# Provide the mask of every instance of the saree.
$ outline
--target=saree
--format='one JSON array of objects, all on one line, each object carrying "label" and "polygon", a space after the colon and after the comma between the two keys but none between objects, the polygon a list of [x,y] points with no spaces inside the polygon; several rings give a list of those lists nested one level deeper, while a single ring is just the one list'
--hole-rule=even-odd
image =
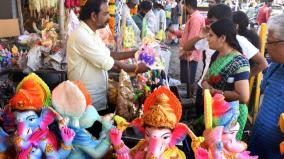
[{"label": "saree", "polygon": [[[205,79],[213,88],[218,89],[224,91],[233,91],[234,89],[234,84],[236,81],[243,80],[248,80],[249,78],[249,73],[250,69],[249,62],[242,54],[236,51],[233,51],[233,52],[218,58],[214,61],[212,63],[205,78]],[[239,108],[240,114],[237,120],[240,125],[240,130],[238,131],[237,138],[239,140],[241,140],[247,119],[248,113],[248,109],[246,104],[240,104]]]}]

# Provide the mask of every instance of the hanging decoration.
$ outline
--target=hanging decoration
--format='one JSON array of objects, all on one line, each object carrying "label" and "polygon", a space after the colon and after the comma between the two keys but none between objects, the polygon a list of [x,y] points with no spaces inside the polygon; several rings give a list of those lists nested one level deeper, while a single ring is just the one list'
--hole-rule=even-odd
[{"label": "hanging decoration", "polygon": [[84,6],[87,1],[88,0],[80,0],[80,6]]},{"label": "hanging decoration", "polygon": [[116,7],[115,0],[110,0],[109,3],[109,15],[110,13],[109,26],[111,31],[114,36],[115,32],[115,21]]},{"label": "hanging decoration", "polygon": [[29,5],[30,15],[33,17],[41,17],[43,13],[43,15],[51,14],[49,15],[51,15],[55,13],[56,13],[58,4],[58,1],[56,0],[31,0],[29,1]]},{"label": "hanging decoration", "polygon": [[72,10],[70,9],[74,10],[75,15],[76,14],[79,14],[81,4],[84,4],[87,2],[83,3],[85,2],[80,3],[82,2],[79,0],[65,0],[65,5],[66,9]]},{"label": "hanging decoration", "polygon": [[69,9],[72,8],[76,7],[80,7],[81,3],[80,4],[80,0],[65,0],[65,7]]},{"label": "hanging decoration", "polygon": [[135,6],[135,7],[130,10],[131,17],[132,16],[134,15],[137,14],[138,10],[138,5]]}]

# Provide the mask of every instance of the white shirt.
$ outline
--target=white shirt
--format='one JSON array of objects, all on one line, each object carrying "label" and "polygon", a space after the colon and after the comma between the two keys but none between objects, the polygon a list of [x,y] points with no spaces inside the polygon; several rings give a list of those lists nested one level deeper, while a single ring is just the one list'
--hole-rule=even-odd
[{"label": "white shirt", "polygon": [[[156,32],[158,32],[162,29],[164,32],[166,29],[166,12],[162,9],[156,9],[155,8],[154,13],[156,17],[156,24],[157,22],[156,28]],[[162,25],[161,27],[161,23],[163,23]]]},{"label": "white shirt", "polygon": [[148,29],[155,35],[157,32],[156,27],[157,29],[157,24],[156,17],[152,9],[149,11],[148,11],[143,20],[145,19],[145,21],[147,24]]},{"label": "white shirt", "polygon": [[[205,51],[206,56],[205,63],[205,67],[203,71],[203,73],[198,83],[199,86],[202,87],[201,84],[201,83],[209,68],[210,63],[211,59],[211,56],[214,54],[215,50],[210,49],[209,46],[207,39],[201,39],[203,40],[199,40],[195,45],[195,47],[196,49],[201,51],[201,52]],[[260,51],[243,36],[237,35],[236,37],[239,43],[241,48],[242,48],[243,54],[247,59],[250,59],[258,53]]]},{"label": "white shirt", "polygon": [[70,36],[67,43],[67,51],[68,73],[68,80],[80,80],[84,83],[88,90],[92,98],[93,105],[95,106],[98,111],[101,110],[106,109],[107,99],[108,74],[107,71],[111,69],[114,63],[114,59],[110,56],[110,52],[103,42],[98,33],[93,31],[88,25],[81,21],[79,26]]}]

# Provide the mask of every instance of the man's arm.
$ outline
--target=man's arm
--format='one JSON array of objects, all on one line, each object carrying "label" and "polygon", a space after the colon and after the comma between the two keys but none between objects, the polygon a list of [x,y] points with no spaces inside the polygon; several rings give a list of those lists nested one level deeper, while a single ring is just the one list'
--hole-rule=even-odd
[{"label": "man's arm", "polygon": [[139,73],[143,73],[148,71],[148,66],[147,68],[146,64],[142,63],[132,65],[123,63],[116,60],[114,62],[114,66],[112,68],[113,71],[118,72],[123,69],[126,72]]},{"label": "man's arm", "polygon": [[[189,26],[189,30],[185,30],[185,31],[189,31],[189,33],[186,41],[182,44],[183,50],[188,51],[193,50],[194,48],[195,43],[206,36],[202,37],[200,37],[204,35],[202,34],[200,33],[203,33],[203,27],[199,20],[193,19],[194,20],[190,21]],[[203,34],[205,35],[207,34]]]},{"label": "man's arm", "polygon": [[183,50],[186,51],[191,51],[195,49],[195,47],[194,49],[196,43],[200,40],[205,39],[203,38],[207,38],[209,30],[209,28],[205,26],[205,27],[201,29],[198,35],[188,40],[183,47]]},{"label": "man's arm", "polygon": [[[93,65],[98,68],[108,71],[110,70],[119,71],[122,69],[126,71],[127,72],[132,72],[139,73],[146,72],[148,69],[145,63],[140,63],[136,65],[131,65],[122,63],[107,55],[108,52],[109,54],[109,49],[104,46],[100,46],[103,48],[101,48],[95,45],[94,44],[91,40],[87,39],[83,36],[82,36],[77,39],[76,40],[76,48],[81,53],[79,54],[83,57]],[[135,51],[130,52],[124,54],[123,56],[124,53],[117,53],[114,58],[121,59],[131,57],[133,58]],[[121,55],[117,55],[119,54],[121,54]]]},{"label": "man's arm", "polygon": [[266,60],[261,54],[257,48],[249,41],[245,37],[241,36],[237,36],[237,39],[242,49],[243,53],[244,53],[246,58],[250,59],[256,64],[255,66],[251,68],[251,75],[256,75],[260,72],[267,68],[268,64]]},{"label": "man's arm", "polygon": [[111,52],[111,57],[115,59],[116,60],[122,60],[130,58],[134,58],[135,54],[137,51],[138,50],[132,50],[134,51],[122,52]]},{"label": "man's arm", "polygon": [[198,37],[200,36],[196,36],[190,39],[184,44],[183,49],[185,51],[191,51],[195,49],[194,45],[200,40],[202,39]]},{"label": "man's arm", "polygon": [[259,51],[256,55],[251,58],[251,60],[256,64],[252,67],[251,68],[250,76],[252,76],[259,75],[257,74],[264,70],[268,67],[268,64],[266,60],[261,54]]},{"label": "man's arm", "polygon": [[272,11],[270,7],[268,7],[265,14],[266,15],[265,19],[266,17],[266,22],[267,22],[270,16],[271,12]]},{"label": "man's arm", "polygon": [[162,29],[164,32],[166,30],[165,25],[166,27],[166,12],[162,10],[160,12],[160,21],[161,19],[160,24],[160,31]]}]

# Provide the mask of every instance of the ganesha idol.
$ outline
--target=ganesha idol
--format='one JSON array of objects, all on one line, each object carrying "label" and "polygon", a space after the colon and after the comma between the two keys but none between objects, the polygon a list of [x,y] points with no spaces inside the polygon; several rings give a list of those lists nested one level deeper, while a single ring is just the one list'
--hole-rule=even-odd
[{"label": "ganesha idol", "polygon": [[184,152],[178,149],[175,145],[183,139],[187,134],[194,135],[187,126],[179,122],[182,113],[182,109],[181,104],[174,94],[166,87],[164,86],[157,89],[149,96],[147,98],[144,103],[144,113],[142,117],[134,119],[130,124],[130,126],[133,126],[139,130],[144,134],[144,139],[139,142],[136,146],[131,149],[128,148],[121,139],[122,135],[121,129],[114,128],[111,130],[110,135],[111,141],[116,152],[118,159],[182,159],[186,159]]},{"label": "ganesha idol", "polygon": [[1,138],[5,133],[7,139],[8,137],[10,142],[1,142],[1,152],[4,153],[5,147],[7,148],[10,144],[14,145],[16,150],[18,159],[39,159],[43,158],[50,159],[65,159],[70,153],[72,149],[72,141],[75,134],[73,130],[68,128],[63,125],[59,128],[61,133],[62,143],[59,143],[59,141],[53,132],[48,127],[56,118],[55,114],[47,106],[49,105],[51,96],[50,91],[48,87],[37,75],[32,73],[23,79],[18,86],[15,96],[10,100],[9,106],[13,113],[15,118],[16,130],[15,134],[9,135],[1,128]]},{"label": "ganesha idol", "polygon": [[[239,114],[239,101],[230,102],[226,102],[223,95],[217,94],[212,98],[212,105],[210,104],[212,108],[212,127],[214,128],[209,128],[204,131],[203,134],[205,141],[199,146],[195,152],[195,158],[198,159],[257,159],[257,156],[250,156],[250,152],[246,150],[247,146],[244,142],[236,140],[236,135],[239,130],[240,126],[237,121]],[[205,111],[209,108],[205,106]],[[209,121],[204,121],[207,122]]]},{"label": "ganesha idol", "polygon": [[[103,158],[110,148],[109,130],[113,127],[111,121],[114,114],[109,114],[102,117],[98,114],[97,110],[91,105],[92,103],[91,97],[88,91],[82,82],[78,81],[68,81],[61,82],[52,92],[52,104],[54,108],[64,119],[68,126],[74,130],[76,134],[73,141],[74,148],[71,153],[68,159],[84,159]],[[102,130],[98,139],[94,138],[86,129],[92,127],[92,126],[96,120],[102,124]]]}]

